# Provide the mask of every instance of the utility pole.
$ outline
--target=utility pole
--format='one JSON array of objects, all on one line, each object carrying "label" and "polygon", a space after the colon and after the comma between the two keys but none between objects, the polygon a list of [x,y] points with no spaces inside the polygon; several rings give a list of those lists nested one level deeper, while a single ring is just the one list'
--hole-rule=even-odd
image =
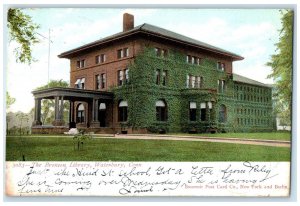
[{"label": "utility pole", "polygon": [[50,79],[49,81],[50,71],[50,48],[51,38],[50,34],[51,30],[49,27],[48,45],[48,81],[47,84],[49,89],[49,83]]},{"label": "utility pole", "polygon": [[43,38],[48,40],[48,68],[46,69],[48,69],[47,84],[49,88],[50,76],[50,51],[51,43],[53,43],[51,40],[51,30],[49,27],[48,34],[48,38],[43,35],[39,33],[36,33],[40,36],[43,37]]}]

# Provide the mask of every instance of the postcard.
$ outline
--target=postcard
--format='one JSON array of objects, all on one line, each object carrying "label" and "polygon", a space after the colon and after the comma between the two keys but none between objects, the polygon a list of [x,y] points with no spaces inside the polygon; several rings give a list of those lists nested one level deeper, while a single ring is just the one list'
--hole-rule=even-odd
[{"label": "postcard", "polygon": [[293,9],[207,9],[203,8],[187,9],[162,8],[152,9],[88,8],[20,8],[8,7],[7,14],[8,54],[6,104],[6,149],[5,190],[7,196],[217,196],[286,197],[290,196],[291,152],[291,115],[293,38]]}]

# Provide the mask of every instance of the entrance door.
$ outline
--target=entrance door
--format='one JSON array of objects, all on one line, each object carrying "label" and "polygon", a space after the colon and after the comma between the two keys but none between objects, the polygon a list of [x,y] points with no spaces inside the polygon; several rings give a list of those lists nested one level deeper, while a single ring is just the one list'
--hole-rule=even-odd
[{"label": "entrance door", "polygon": [[104,103],[100,103],[98,116],[99,116],[100,127],[106,127],[106,104]]}]

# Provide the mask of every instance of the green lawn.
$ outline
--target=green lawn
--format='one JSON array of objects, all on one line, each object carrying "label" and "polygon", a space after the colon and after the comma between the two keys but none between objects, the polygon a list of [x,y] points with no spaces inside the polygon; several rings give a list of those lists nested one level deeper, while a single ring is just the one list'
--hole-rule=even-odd
[{"label": "green lawn", "polygon": [[218,133],[212,134],[208,133],[202,134],[195,134],[177,133],[173,135],[179,135],[179,136],[183,135],[188,136],[186,135],[196,136],[215,137],[233,138],[252,139],[256,139],[273,140],[277,140],[290,141],[291,139],[291,133],[289,132],[273,132],[265,133],[261,132],[263,133]]},{"label": "green lawn", "polygon": [[6,150],[6,160],[11,161],[22,160],[22,155],[25,155],[26,161],[115,161],[290,161],[290,149],[281,147],[260,146],[224,143],[201,142],[181,141],[159,140],[135,140],[113,139],[92,139],[84,143],[84,149],[79,151],[74,150],[73,139],[63,137],[7,137]]}]

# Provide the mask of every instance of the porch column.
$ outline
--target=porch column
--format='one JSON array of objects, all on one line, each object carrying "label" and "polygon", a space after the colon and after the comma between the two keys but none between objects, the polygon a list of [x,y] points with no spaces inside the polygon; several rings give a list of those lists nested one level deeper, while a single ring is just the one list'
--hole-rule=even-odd
[{"label": "porch column", "polygon": [[75,113],[74,108],[75,110],[74,105],[74,101],[72,100],[70,100],[70,104],[69,119],[69,127],[72,128],[76,128],[76,125],[74,115],[74,111]]},{"label": "porch column", "polygon": [[60,100],[61,98],[60,103],[60,107],[59,118],[60,120],[64,120],[64,106],[63,101],[64,103],[64,98],[62,95],[61,97]]},{"label": "porch column", "polygon": [[60,109],[59,101],[60,97],[58,96],[56,96],[55,99],[55,120],[52,122],[53,126],[63,126],[64,124],[64,122],[62,118],[63,116],[62,117],[61,112],[63,112],[63,97],[61,97],[61,103],[62,101],[61,107]]},{"label": "porch column", "polygon": [[59,98],[57,95],[55,98],[55,120],[59,120]]},{"label": "porch column", "polygon": [[98,122],[99,122],[99,116],[98,118],[99,110],[99,100],[97,99],[95,99],[95,110],[94,108],[95,111],[94,116],[94,120]]},{"label": "porch column", "polygon": [[100,123],[98,119],[99,105],[99,99],[93,99],[92,104],[93,102],[92,107],[92,118],[91,127],[96,128],[100,127]]},{"label": "porch column", "polygon": [[34,116],[34,120],[32,124],[33,126],[42,125],[40,118],[41,118],[41,99],[39,98],[35,98],[35,105]]}]

